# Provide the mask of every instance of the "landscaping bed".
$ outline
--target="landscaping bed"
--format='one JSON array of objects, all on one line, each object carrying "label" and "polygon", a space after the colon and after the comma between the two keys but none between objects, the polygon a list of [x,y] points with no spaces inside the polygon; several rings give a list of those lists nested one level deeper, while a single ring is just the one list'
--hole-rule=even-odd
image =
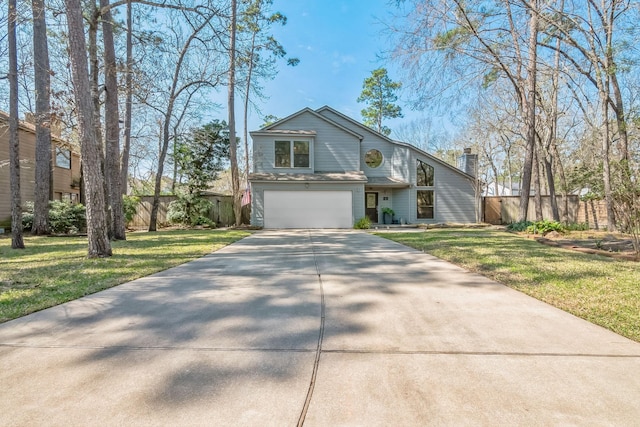
[{"label": "landscaping bed", "polygon": [[540,243],[565,249],[569,249],[585,253],[600,255],[621,259],[636,261],[640,261],[634,250],[632,238],[629,236],[617,233],[611,233],[603,231],[574,231],[563,234],[554,232],[547,233],[542,237],[533,237]]}]

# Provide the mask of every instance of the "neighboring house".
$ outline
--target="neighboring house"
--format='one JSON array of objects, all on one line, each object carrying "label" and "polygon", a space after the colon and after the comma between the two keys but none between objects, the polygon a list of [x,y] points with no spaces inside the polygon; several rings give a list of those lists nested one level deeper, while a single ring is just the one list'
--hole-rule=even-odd
[{"label": "neighboring house", "polygon": [[519,196],[519,182],[513,182],[511,189],[507,186],[501,184],[497,184],[497,193],[496,190],[496,184],[494,180],[490,182],[485,184],[483,194],[483,196]]},{"label": "neighboring house", "polygon": [[[254,171],[249,177],[252,193],[251,224],[268,228],[352,228],[355,221],[366,216],[375,224],[383,224],[383,208],[391,208],[395,213],[394,220],[399,223],[441,223],[445,222],[468,223],[476,222],[479,196],[476,191],[476,178],[408,144],[392,140],[325,105],[317,110],[307,108],[250,134],[253,140]],[[467,158],[475,162],[476,156],[466,152]]]},{"label": "neighboring house", "polygon": [[[73,202],[78,202],[80,193],[80,157],[66,141],[52,135],[52,155],[53,169],[52,173],[53,195],[54,200],[67,200]],[[20,120],[19,127],[19,142],[21,194],[21,201],[24,208],[25,202],[34,200],[35,180],[35,125]],[[11,211],[9,156],[9,147],[8,114],[0,110],[0,225],[5,226],[10,225]]]}]

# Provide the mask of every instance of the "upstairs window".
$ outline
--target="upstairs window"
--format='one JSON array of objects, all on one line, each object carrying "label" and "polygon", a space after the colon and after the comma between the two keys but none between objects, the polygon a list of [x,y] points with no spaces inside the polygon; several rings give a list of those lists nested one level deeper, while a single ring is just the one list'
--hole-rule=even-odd
[{"label": "upstairs window", "polygon": [[275,168],[310,168],[310,145],[309,141],[303,141],[277,140],[274,145],[275,153]]},{"label": "upstairs window", "polygon": [[55,166],[66,169],[71,169],[71,154],[70,150],[59,147],[56,147]]},{"label": "upstairs window", "polygon": [[430,187],[434,186],[434,168],[421,160],[417,160],[417,180],[416,185],[419,187]]},{"label": "upstairs window", "polygon": [[275,141],[275,167],[287,168],[291,167],[291,148],[290,141]]},{"label": "upstairs window", "polygon": [[294,147],[293,153],[294,155],[294,167],[299,167],[308,168],[310,164],[309,161],[309,141],[293,141]]},{"label": "upstairs window", "polygon": [[365,163],[368,167],[372,168],[376,168],[380,166],[381,165],[383,160],[383,156],[381,152],[379,150],[375,149],[370,149],[365,155]]}]

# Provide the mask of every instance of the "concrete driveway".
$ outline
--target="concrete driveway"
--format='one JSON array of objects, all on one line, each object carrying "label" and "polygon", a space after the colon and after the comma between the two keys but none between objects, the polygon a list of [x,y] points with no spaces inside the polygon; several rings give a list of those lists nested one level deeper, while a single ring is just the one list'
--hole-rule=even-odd
[{"label": "concrete driveway", "polygon": [[196,261],[91,296],[0,325],[0,426],[74,425],[114,425],[305,426],[530,425],[638,425],[640,418],[640,345],[489,280],[427,255],[366,233],[346,231],[263,231]]}]

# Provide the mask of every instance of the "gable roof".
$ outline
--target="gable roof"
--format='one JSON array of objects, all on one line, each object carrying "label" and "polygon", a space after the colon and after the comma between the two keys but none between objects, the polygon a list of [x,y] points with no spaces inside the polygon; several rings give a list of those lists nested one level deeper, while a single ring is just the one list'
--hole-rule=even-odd
[{"label": "gable roof", "polygon": [[[275,130],[274,128],[296,117],[305,113],[308,113],[319,119],[352,135],[359,139],[361,142],[364,137],[362,135],[327,118],[310,108],[307,107],[274,123],[265,127],[261,128],[258,132],[270,131]],[[251,134],[255,134],[252,131]]]},{"label": "gable roof", "polygon": [[320,113],[324,111],[328,111],[338,116],[354,126],[383,140],[391,144],[403,147],[414,151],[419,154],[440,165],[471,180],[475,180],[475,177],[440,159],[415,146],[405,142],[394,140],[384,135],[346,115],[326,105],[315,110],[306,107],[270,125],[264,127],[257,131],[250,132],[251,136],[256,135],[279,132],[314,132],[312,131],[292,131],[273,129],[276,127],[304,113],[308,113],[321,120],[350,134],[356,137],[361,141],[365,138],[363,135],[336,122]]},{"label": "gable roof", "polygon": [[[51,132],[50,138],[53,143],[61,147],[68,149],[77,154],[78,148],[69,142],[65,140]],[[35,135],[36,133],[36,125],[29,122],[25,120],[18,120],[18,129],[29,133]],[[0,126],[4,127],[8,127],[10,118],[10,116],[7,112],[0,110]]]},{"label": "gable roof", "polygon": [[468,178],[475,180],[475,177],[472,176],[454,166],[451,165],[411,144],[404,142],[392,139],[357,121],[326,105],[316,110],[319,114],[323,111],[329,111],[361,129],[369,132],[390,143],[411,149],[435,162],[456,172]]},{"label": "gable roof", "polygon": [[375,130],[336,110],[326,105],[321,107],[315,111],[323,117],[321,113],[323,111],[329,111],[337,115],[342,118],[361,129],[373,134],[389,142],[393,143],[394,141],[385,135],[376,131]]}]

